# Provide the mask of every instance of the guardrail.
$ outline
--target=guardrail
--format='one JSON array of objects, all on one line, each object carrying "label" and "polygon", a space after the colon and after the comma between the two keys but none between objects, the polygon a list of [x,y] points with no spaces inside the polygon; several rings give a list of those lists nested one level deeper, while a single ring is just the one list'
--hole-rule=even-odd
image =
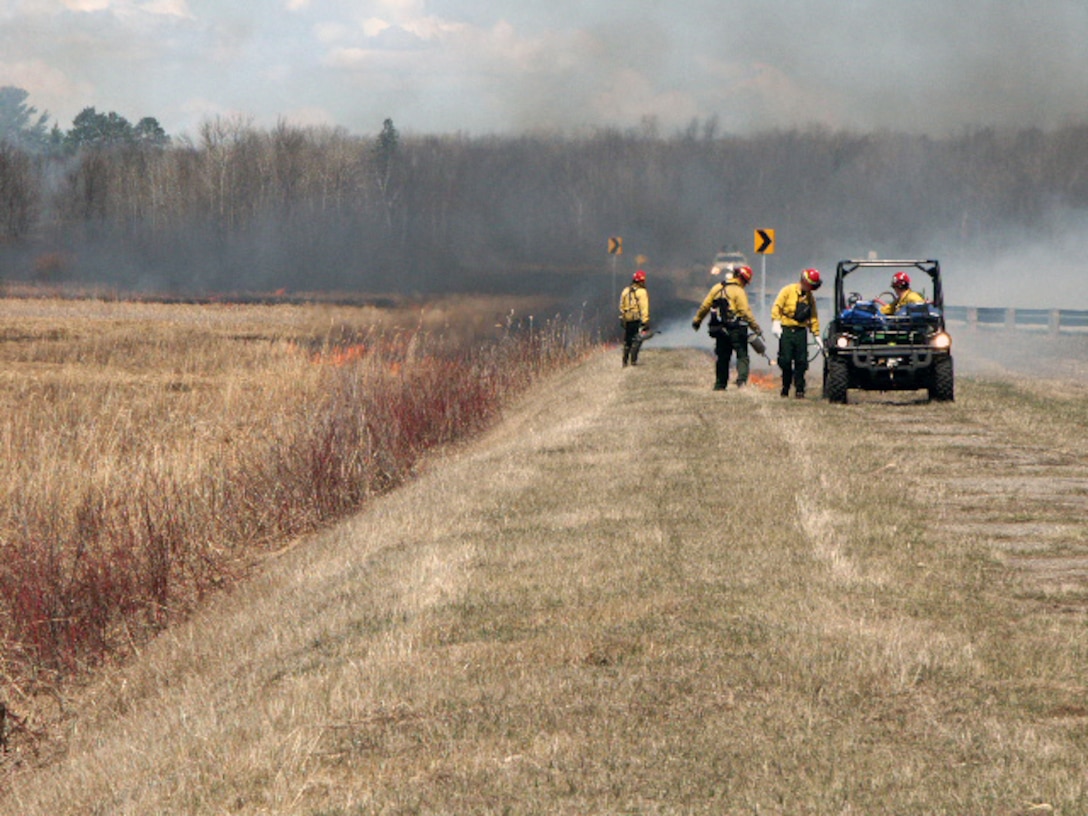
[{"label": "guardrail", "polygon": [[[961,326],[971,329],[994,329],[1043,332],[1052,334],[1088,332],[1088,310],[1060,309],[1040,309],[1005,307],[947,306],[943,309],[946,322],[952,326]],[[758,293],[749,293],[750,304],[761,320],[769,320],[770,307],[775,296],[769,293],[760,310],[760,297]],[[817,310],[822,322],[826,324],[829,315],[833,314],[831,297],[817,297]]]},{"label": "guardrail", "polygon": [[[1009,307],[946,306],[943,311],[947,324],[965,326],[969,329],[999,329],[1021,331],[1035,331],[1057,334],[1064,332],[1088,332],[1088,310],[1058,309],[1036,309]],[[817,307],[821,317],[832,313],[831,298],[817,298]]]},{"label": "guardrail", "polygon": [[968,328],[993,327],[1015,330],[1043,331],[1053,334],[1057,334],[1063,331],[1088,331],[1088,310],[1056,309],[1035,309],[1008,307],[945,306],[944,313],[947,322],[965,324]]}]

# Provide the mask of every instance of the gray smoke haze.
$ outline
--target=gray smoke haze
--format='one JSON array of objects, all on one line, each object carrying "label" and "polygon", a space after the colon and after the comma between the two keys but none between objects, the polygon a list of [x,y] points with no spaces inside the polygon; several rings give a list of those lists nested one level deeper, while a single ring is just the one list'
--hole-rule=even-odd
[{"label": "gray smoke haze", "polygon": [[1054,308],[1088,311],[1088,216],[1081,214],[1075,219],[1071,213],[1067,219],[1067,231],[1052,239],[1043,240],[1019,228],[1009,227],[1009,234],[1015,238],[1006,249],[985,254],[960,252],[954,247],[950,248],[945,265],[946,297],[950,303],[989,307]]},{"label": "gray smoke haze", "polygon": [[[517,134],[528,131],[646,130],[667,137],[698,121],[700,130],[714,124],[717,134],[750,134],[817,124],[834,130],[924,132],[940,138],[973,127],[1052,128],[1088,117],[1088,4],[1080,0],[1041,0],[1033,3],[972,0],[702,0],[555,0],[549,3],[510,3],[487,0],[263,0],[238,5],[204,0],[17,0],[0,5],[0,84],[28,89],[31,103],[66,127],[83,107],[117,111],[132,120],[154,115],[171,135],[191,134],[211,116],[238,116],[262,128],[285,122],[339,126],[355,134],[375,134],[387,116],[405,133]],[[1083,254],[1088,227],[1083,213],[1056,211],[1043,232],[1010,224],[991,247],[956,242],[954,227],[889,250],[858,236],[826,236],[820,247],[790,247],[788,231],[780,233],[783,253],[769,259],[773,286],[804,264],[830,268],[837,259],[865,252],[939,257],[945,265],[950,303],[1087,308]],[[707,226],[698,245],[681,249],[687,261],[708,257],[726,240],[748,249],[752,227],[786,228],[804,214],[747,211],[741,201],[726,208],[722,224]],[[692,220],[724,195],[692,186]]]},{"label": "gray smoke haze", "polygon": [[28,89],[31,103],[52,113],[64,127],[85,106],[117,111],[133,120],[154,115],[171,134],[191,132],[209,115],[240,115],[263,127],[280,121],[341,126],[353,132],[372,132],[389,116],[407,133],[514,133],[531,129],[629,128],[652,120],[666,133],[685,127],[693,118],[717,118],[723,131],[740,133],[818,123],[837,128],[893,129],[942,134],[969,125],[1052,127],[1088,111],[1087,5],[1079,0],[1024,2],[901,0],[684,0],[670,4],[641,0],[517,4],[486,0],[260,0],[242,5],[199,0],[61,0],[17,0],[0,6],[0,83]]}]

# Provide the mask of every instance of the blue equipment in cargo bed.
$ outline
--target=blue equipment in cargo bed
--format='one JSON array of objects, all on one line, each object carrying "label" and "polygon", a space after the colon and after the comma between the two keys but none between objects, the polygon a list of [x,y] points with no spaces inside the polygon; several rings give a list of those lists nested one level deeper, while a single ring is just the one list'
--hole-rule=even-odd
[{"label": "blue equipment in cargo bed", "polygon": [[870,330],[882,327],[885,322],[885,317],[880,311],[880,305],[873,301],[865,301],[859,300],[854,302],[851,308],[846,309],[841,312],[840,319],[844,326],[859,330]]}]

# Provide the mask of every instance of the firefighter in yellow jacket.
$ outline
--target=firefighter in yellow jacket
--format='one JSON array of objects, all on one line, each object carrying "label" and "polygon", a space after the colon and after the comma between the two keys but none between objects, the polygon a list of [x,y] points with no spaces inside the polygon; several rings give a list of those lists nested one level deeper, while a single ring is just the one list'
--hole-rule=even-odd
[{"label": "firefighter in yellow jacket", "polygon": [[820,329],[814,293],[822,283],[819,270],[810,268],[802,271],[799,282],[784,287],[779,293],[771,309],[772,332],[780,341],[777,361],[782,373],[781,397],[787,397],[792,383],[797,398],[804,398],[806,385],[805,376],[808,366],[808,331],[812,332],[818,343]]},{"label": "firefighter in yellow jacket", "polygon": [[714,390],[725,390],[728,384],[730,360],[734,352],[737,359],[737,387],[746,386],[749,374],[748,336],[750,327],[753,333],[761,335],[762,331],[751,310],[745,289],[752,277],[752,269],[746,266],[739,266],[734,269],[731,277],[711,288],[692,321],[693,328],[698,331],[703,320],[708,314],[712,317],[707,329],[715,339],[715,349],[716,357]]},{"label": "firefighter in yellow jacket", "polygon": [[650,309],[648,292],[646,288],[646,275],[644,271],[639,270],[634,273],[631,284],[622,291],[619,304],[620,316],[624,331],[622,365],[636,365],[643,335],[649,329]]},{"label": "firefighter in yellow jacket", "polygon": [[886,304],[881,308],[882,313],[888,315],[895,314],[900,308],[909,304],[924,303],[926,299],[919,293],[911,290],[911,280],[907,272],[899,271],[894,274],[891,283],[896,299],[893,303]]}]

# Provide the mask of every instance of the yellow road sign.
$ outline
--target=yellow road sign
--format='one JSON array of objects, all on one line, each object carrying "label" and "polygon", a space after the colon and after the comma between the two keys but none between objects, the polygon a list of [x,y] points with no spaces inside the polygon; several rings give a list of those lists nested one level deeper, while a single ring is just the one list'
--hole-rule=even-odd
[{"label": "yellow road sign", "polygon": [[614,255],[623,255],[622,238],[618,236],[609,237],[608,244],[608,253]]},{"label": "yellow road sign", "polygon": [[774,254],[774,237],[775,231],[772,229],[756,229],[754,235],[754,251],[758,254]]}]

